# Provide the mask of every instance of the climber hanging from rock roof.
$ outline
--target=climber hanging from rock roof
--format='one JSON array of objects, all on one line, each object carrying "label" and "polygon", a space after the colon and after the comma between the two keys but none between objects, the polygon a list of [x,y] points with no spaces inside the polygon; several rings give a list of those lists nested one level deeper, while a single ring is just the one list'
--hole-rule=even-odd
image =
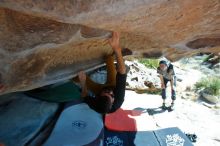
[{"label": "climber hanging from rock roof", "polygon": [[[115,56],[116,56],[117,66],[117,70],[114,63],[114,57],[113,55],[107,56],[106,60],[107,70],[107,80],[105,84],[100,84],[96,83],[89,78],[83,71],[79,72],[78,75],[79,81],[82,88],[81,96],[88,105],[93,109],[98,112],[103,114],[108,113],[114,112],[119,108],[120,108],[124,100],[126,83],[126,69],[122,54],[122,50],[120,46],[120,41],[119,43],[120,36],[118,32],[113,32],[112,38],[108,39],[110,46],[111,46]],[[88,90],[89,90],[95,95],[93,96],[92,96],[88,94]]]}]

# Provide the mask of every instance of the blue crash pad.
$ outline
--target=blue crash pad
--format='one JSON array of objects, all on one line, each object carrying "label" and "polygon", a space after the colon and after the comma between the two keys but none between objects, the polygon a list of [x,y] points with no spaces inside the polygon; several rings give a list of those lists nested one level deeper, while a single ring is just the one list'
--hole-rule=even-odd
[{"label": "blue crash pad", "polygon": [[[101,138],[100,134],[103,130],[103,125],[102,116],[96,112],[94,110],[90,109],[88,105],[84,103],[74,105],[66,108],[61,114],[50,136],[44,145],[45,146],[65,146],[69,145],[74,146],[78,146],[90,144],[97,140],[97,136]],[[98,140],[99,142],[102,140]]]},{"label": "blue crash pad", "polygon": [[113,131],[105,129],[104,136],[104,146],[129,146],[129,141],[128,143],[129,138],[128,136],[128,132]]},{"label": "blue crash pad", "polygon": [[157,136],[158,142],[159,142],[161,146],[193,146],[193,145],[186,135],[178,128],[176,127],[172,127],[170,128],[162,129],[155,131],[154,131],[156,138]]},{"label": "blue crash pad", "polygon": [[42,129],[46,125],[50,122],[56,113],[59,107],[57,103],[50,103],[27,97],[26,95],[19,93],[10,93],[12,94],[2,95],[0,98],[1,98],[0,105],[0,143],[4,143],[5,145],[6,146],[23,146],[25,145],[37,135]]},{"label": "blue crash pad", "polygon": [[105,127],[104,138],[104,146],[193,146],[193,145],[186,136],[179,128],[175,127],[170,127],[172,128],[168,128],[152,131],[141,131],[137,132],[123,131],[113,131],[106,128]]},{"label": "blue crash pad", "polygon": [[113,131],[106,129],[105,130],[104,146],[160,146],[155,136],[153,131],[147,131],[133,132],[123,131],[125,132],[119,131]]}]

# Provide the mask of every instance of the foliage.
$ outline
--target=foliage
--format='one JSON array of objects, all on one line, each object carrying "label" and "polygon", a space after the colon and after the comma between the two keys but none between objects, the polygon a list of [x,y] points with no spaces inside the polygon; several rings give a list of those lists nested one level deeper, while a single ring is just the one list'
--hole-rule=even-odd
[{"label": "foliage", "polygon": [[152,68],[156,69],[157,68],[159,64],[159,60],[157,59],[147,59],[143,58],[138,60],[142,65],[143,63],[146,67],[150,68]]},{"label": "foliage", "polygon": [[203,63],[210,61],[208,60],[214,57],[214,54],[210,54],[206,56],[203,58]]},{"label": "foliage", "polygon": [[208,78],[202,78],[200,81],[195,84],[195,86],[196,90],[200,90],[202,89],[209,92],[209,94],[217,96],[220,95],[220,79],[217,77],[208,77],[210,78],[206,77]]}]

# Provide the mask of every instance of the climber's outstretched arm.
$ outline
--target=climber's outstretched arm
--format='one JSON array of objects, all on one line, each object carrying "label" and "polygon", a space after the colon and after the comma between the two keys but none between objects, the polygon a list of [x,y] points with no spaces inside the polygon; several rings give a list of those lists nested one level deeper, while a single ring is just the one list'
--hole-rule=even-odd
[{"label": "climber's outstretched arm", "polygon": [[121,73],[119,74],[124,74],[126,73],[126,69],[124,61],[122,54],[122,49],[121,49],[119,41],[120,37],[119,33],[117,32],[113,32],[112,38],[109,39],[109,44],[111,45],[112,49],[114,52],[116,56],[117,66],[118,64],[117,72]]}]

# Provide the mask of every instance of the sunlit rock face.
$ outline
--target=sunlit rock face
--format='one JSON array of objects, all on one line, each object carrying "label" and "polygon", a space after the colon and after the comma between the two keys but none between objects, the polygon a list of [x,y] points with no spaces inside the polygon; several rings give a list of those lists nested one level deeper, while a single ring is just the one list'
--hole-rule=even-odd
[{"label": "sunlit rock face", "polygon": [[220,0],[140,0],[136,1],[132,0],[68,0],[59,1],[53,0],[48,1],[24,0],[0,0],[0,94],[31,89],[72,78],[80,70],[86,70],[101,64],[105,56],[112,53],[106,39],[111,36],[111,32],[114,30],[121,32],[121,46],[132,50],[133,55],[148,57],[157,57],[164,56],[173,61],[186,56],[190,56],[199,52],[211,52],[216,53],[220,52]]}]

